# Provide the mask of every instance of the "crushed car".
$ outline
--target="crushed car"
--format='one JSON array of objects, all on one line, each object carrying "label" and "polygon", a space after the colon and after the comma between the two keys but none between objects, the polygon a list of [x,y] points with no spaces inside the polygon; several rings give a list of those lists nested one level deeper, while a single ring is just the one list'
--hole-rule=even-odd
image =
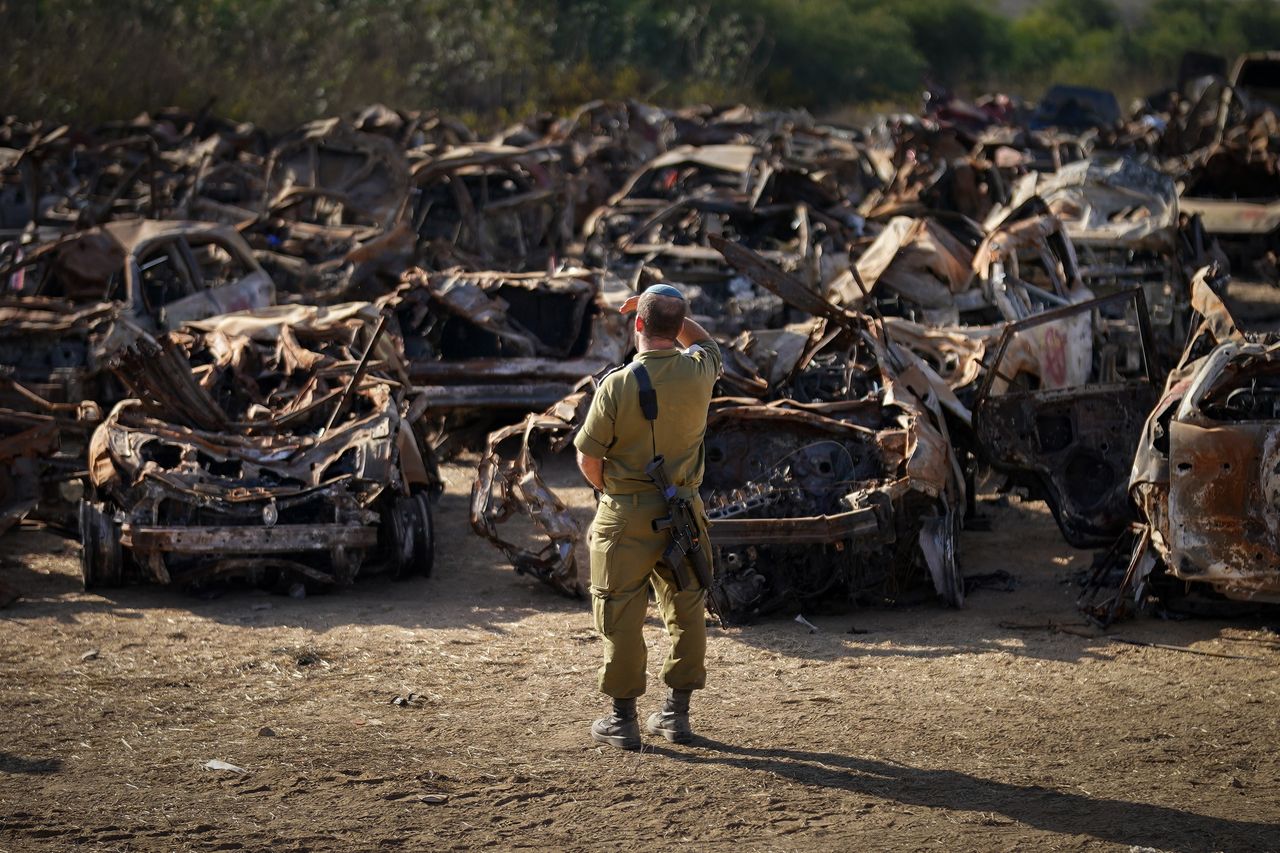
[{"label": "crushed car", "polygon": [[542,410],[569,394],[580,381],[622,361],[631,345],[630,332],[617,310],[631,292],[620,280],[599,271],[571,267],[554,273],[471,272],[460,268],[433,273],[414,267],[403,274],[400,285],[390,298],[404,340],[410,379],[429,401],[438,434],[462,440],[479,425],[486,434],[498,421],[515,419]]},{"label": "crushed car", "polygon": [[815,285],[822,277],[821,256],[845,246],[844,223],[822,213],[821,207],[837,204],[838,198],[807,175],[787,167],[752,144],[722,144],[702,146],[677,146],[639,168],[605,205],[591,214],[583,225],[586,261],[630,281],[649,266],[666,278],[694,288],[689,293],[693,314],[705,319],[711,331],[735,334],[745,329],[774,327],[786,321],[786,306],[777,296],[761,289],[729,267],[708,242],[718,236],[742,241],[771,260]]},{"label": "crushed car", "polygon": [[411,191],[403,224],[416,239],[415,260],[436,269],[462,266],[475,270],[531,270],[552,267],[573,239],[575,229],[574,196],[558,147],[547,145],[524,147],[477,143],[443,150],[429,146],[409,152],[412,162]]},{"label": "crushed car", "polygon": [[334,118],[310,122],[282,140],[272,151],[266,166],[263,213],[247,233],[257,256],[292,302],[327,304],[352,299],[362,286],[379,277],[394,279],[411,258],[413,242],[407,226],[401,224],[410,189],[410,166],[406,153],[386,136],[360,131],[344,120]]},{"label": "crushed car", "polygon": [[[1140,441],[1142,424],[1156,399],[1157,376],[1153,366],[1153,348],[1143,289],[1136,288],[1044,312],[1006,325],[973,404],[972,423],[977,443],[989,465],[1006,474],[1034,498],[1045,500],[1069,545],[1084,548],[1109,544],[1133,519],[1124,477]],[[1127,316],[1141,345],[1137,361],[1128,360],[1129,348],[1105,345],[1105,316]]]},{"label": "crushed car", "polygon": [[954,227],[935,218],[894,217],[850,267],[828,280],[824,290],[833,302],[940,327],[982,325],[1022,319],[1047,308],[1060,307],[1092,296],[1081,279],[1074,248],[1060,219],[1048,213],[1042,201],[1034,198],[1007,213],[989,232],[963,223]]},{"label": "crushed car", "polygon": [[[1097,297],[1135,286],[1143,287],[1160,355],[1171,363],[1185,343],[1190,307],[1188,274],[1183,259],[1197,239],[1194,233],[1200,223],[1180,223],[1176,183],[1169,177],[1129,157],[1094,157],[1066,165],[1051,174],[1031,173],[1017,181],[1008,205],[994,209],[986,223],[991,226],[1034,197],[1040,198],[1054,216],[1061,220],[1079,261],[1078,271],[1083,284]],[[1203,236],[1198,237],[1201,254],[1206,250]]]},{"label": "crushed car", "polygon": [[397,336],[386,333],[390,319],[366,302],[324,308],[294,306],[224,316],[155,337],[144,334],[118,355],[113,368],[135,396],[118,404],[93,434],[87,457],[90,495],[80,506],[83,580],[88,587],[142,581],[198,587],[236,579],[285,590],[296,584],[322,589],[349,584],[359,575],[382,569],[399,576],[432,570],[434,542],[430,497],[441,487],[431,452],[414,426],[423,404],[411,397]]},{"label": "crushed car", "polygon": [[1245,54],[1239,57],[1228,80],[1217,80],[1206,87],[1188,114],[1170,128],[1170,136],[1174,138],[1166,168],[1180,178],[1182,210],[1201,217],[1207,232],[1218,239],[1234,271],[1250,273],[1261,267],[1264,278],[1280,282],[1280,202],[1280,148],[1276,143],[1280,121],[1280,52]]}]

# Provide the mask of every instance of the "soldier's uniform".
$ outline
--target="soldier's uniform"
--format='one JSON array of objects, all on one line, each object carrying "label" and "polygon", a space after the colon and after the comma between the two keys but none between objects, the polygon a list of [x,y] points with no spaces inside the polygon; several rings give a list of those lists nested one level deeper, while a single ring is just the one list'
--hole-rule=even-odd
[{"label": "soldier's uniform", "polygon": [[616,699],[631,699],[645,693],[647,652],[642,631],[647,605],[647,586],[651,584],[672,644],[663,668],[663,680],[674,690],[694,690],[705,685],[705,589],[678,591],[670,571],[660,559],[671,538],[667,531],[655,532],[651,522],[667,514],[664,500],[643,470],[656,454],[665,455],[667,476],[679,495],[694,502],[704,549],[710,547],[703,508],[698,493],[704,470],[704,435],[712,389],[721,369],[721,352],[713,340],[702,340],[685,350],[667,349],[642,352],[634,358],[647,370],[658,401],[658,418],[652,422],[646,419],[640,406],[638,378],[630,367],[610,373],[599,386],[575,445],[584,454],[603,459],[604,491],[588,535],[591,570],[591,591],[595,624],[605,640],[604,662],[599,673],[599,690]]}]

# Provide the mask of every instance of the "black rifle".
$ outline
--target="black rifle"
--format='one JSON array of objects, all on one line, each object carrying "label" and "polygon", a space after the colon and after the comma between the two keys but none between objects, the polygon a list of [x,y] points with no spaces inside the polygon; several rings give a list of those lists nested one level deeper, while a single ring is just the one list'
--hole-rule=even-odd
[{"label": "black rifle", "polygon": [[670,541],[663,554],[663,559],[672,571],[677,588],[682,591],[699,588],[707,590],[709,596],[712,588],[712,567],[707,552],[702,546],[699,529],[690,500],[677,497],[677,490],[670,482],[665,471],[665,458],[657,454],[645,468],[645,472],[663,496],[669,514],[652,522],[652,529],[658,532],[669,531]]}]

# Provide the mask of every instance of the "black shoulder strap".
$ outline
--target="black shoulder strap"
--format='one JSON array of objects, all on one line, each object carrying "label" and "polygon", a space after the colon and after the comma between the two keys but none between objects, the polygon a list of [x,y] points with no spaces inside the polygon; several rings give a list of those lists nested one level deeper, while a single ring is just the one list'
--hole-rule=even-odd
[{"label": "black shoulder strap", "polygon": [[633,362],[631,368],[639,387],[639,403],[644,417],[650,421],[656,421],[658,414],[658,408],[656,392],[652,385],[650,377],[645,367],[640,362]]},{"label": "black shoulder strap", "polygon": [[658,409],[657,396],[646,368],[639,362],[633,362],[631,366],[632,372],[636,379],[639,389],[638,395],[640,407],[643,415],[650,424],[654,456],[657,457],[656,442],[656,433],[653,425],[658,416]]}]

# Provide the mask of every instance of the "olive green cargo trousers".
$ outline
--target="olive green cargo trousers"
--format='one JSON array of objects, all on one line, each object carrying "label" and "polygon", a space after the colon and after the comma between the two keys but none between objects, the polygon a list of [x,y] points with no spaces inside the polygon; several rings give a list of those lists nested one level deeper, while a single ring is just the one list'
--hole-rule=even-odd
[{"label": "olive green cargo trousers", "polygon": [[[647,650],[642,631],[647,609],[647,589],[651,584],[672,645],[662,669],[663,681],[674,690],[701,689],[705,684],[706,623],[705,618],[706,591],[702,589],[678,591],[670,570],[660,559],[669,541],[669,533],[653,531],[652,520],[666,515],[666,506],[656,492],[651,495],[602,496],[588,535],[594,624],[604,638],[604,662],[599,671],[599,690],[612,697],[622,699],[638,697],[646,691]],[[703,547],[710,549],[701,499],[694,499]]]}]

